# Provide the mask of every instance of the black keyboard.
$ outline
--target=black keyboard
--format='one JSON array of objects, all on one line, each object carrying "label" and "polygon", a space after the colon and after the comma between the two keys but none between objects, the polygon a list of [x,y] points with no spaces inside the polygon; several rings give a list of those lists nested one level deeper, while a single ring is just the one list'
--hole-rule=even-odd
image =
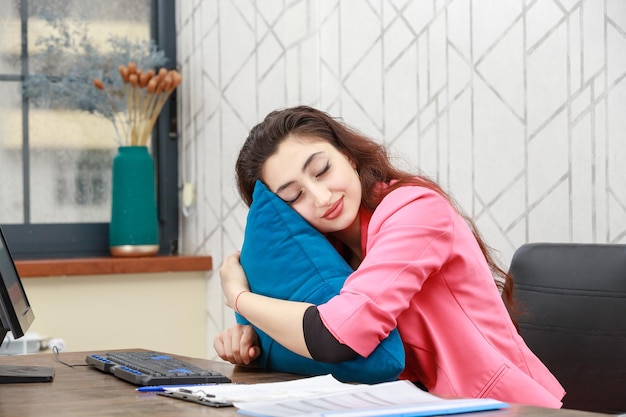
[{"label": "black keyboard", "polygon": [[132,384],[144,386],[149,385],[174,385],[216,383],[231,383],[230,379],[216,371],[199,367],[190,363],[176,359],[166,354],[156,352],[132,351],[121,351],[102,354],[91,354],[86,357],[86,363],[99,370],[113,375]]}]

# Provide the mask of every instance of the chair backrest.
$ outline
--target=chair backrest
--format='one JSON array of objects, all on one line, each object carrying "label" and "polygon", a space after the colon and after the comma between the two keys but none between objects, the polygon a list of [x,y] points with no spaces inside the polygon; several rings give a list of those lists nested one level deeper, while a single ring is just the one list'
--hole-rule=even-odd
[{"label": "chair backrest", "polygon": [[613,244],[536,243],[522,245],[514,254],[509,271],[515,281],[515,297],[520,304],[523,315],[518,319],[521,334],[530,348],[554,374],[567,391],[564,401],[564,408],[610,413],[626,413],[626,245]]}]

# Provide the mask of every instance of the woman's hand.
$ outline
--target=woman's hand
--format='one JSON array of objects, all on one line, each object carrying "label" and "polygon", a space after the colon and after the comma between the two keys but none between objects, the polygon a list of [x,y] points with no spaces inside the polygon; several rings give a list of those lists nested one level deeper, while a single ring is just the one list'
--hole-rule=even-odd
[{"label": "woman's hand", "polygon": [[249,291],[249,285],[244,271],[240,263],[240,253],[238,252],[228,256],[224,259],[219,271],[222,289],[225,296],[225,302],[227,306],[236,311],[236,297],[243,291]]},{"label": "woman's hand", "polygon": [[[302,326],[302,322],[305,310],[313,304],[290,301],[268,297],[250,292],[249,286],[246,275],[240,263],[240,254],[236,253],[225,258],[219,270],[222,288],[225,298],[225,304],[229,307],[243,315],[247,320],[286,348],[302,356],[311,357],[305,342]],[[214,343],[215,348],[221,358],[235,364],[248,364],[251,358],[255,358],[259,355],[257,336],[253,329],[245,327],[241,328],[235,326],[218,336]]]},{"label": "woman's hand", "polygon": [[214,341],[214,347],[220,358],[233,364],[238,365],[248,365],[260,355],[260,348],[258,345],[258,337],[253,327],[249,325],[242,325],[238,324],[215,336]]}]

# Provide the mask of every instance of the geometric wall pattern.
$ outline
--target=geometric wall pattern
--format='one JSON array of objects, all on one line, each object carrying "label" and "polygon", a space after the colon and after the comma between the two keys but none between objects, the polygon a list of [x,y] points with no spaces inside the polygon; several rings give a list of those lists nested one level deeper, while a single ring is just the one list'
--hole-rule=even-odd
[{"label": "geometric wall pattern", "polygon": [[198,0],[177,2],[178,62],[185,80],[179,89],[181,128],[181,181],[196,186],[197,200],[183,211],[181,238],[183,252],[212,254],[216,269],[208,278],[207,310],[209,337],[233,323],[232,312],[224,308],[217,272],[222,257],[240,248],[247,210],[235,193],[233,168],[237,153],[250,128],[275,108],[304,104],[317,106],[385,144],[403,167],[417,170],[437,180],[471,216],[506,268],[514,250],[524,242],[548,241],[581,242],[626,242],[626,2],[619,0],[500,0],[496,1],[438,0]]}]

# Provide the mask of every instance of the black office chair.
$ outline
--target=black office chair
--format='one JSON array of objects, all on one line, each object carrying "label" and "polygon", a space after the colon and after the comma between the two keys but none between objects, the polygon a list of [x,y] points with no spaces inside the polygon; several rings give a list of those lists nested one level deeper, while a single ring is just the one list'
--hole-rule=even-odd
[{"label": "black office chair", "polygon": [[531,243],[523,245],[514,253],[509,271],[515,281],[515,297],[522,309],[522,317],[518,318],[521,334],[530,348],[554,374],[567,391],[564,401],[564,408],[617,414],[626,412],[626,244]]}]

